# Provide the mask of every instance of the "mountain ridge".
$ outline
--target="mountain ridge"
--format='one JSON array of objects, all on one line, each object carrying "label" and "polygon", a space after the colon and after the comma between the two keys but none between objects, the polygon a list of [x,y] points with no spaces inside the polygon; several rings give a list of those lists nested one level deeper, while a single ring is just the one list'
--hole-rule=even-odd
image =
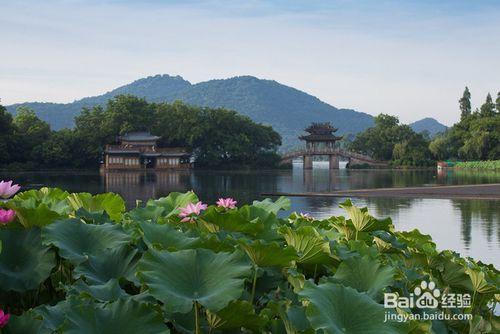
[{"label": "mountain ridge", "polygon": [[337,108],[312,95],[290,86],[284,85],[274,80],[262,79],[250,75],[232,77],[225,79],[214,79],[193,84],[179,76],[162,75],[158,74],[139,79],[100,95],[87,97],[68,103],[34,102],[26,102],[7,106],[7,110],[13,114],[18,107],[25,106],[33,109],[40,118],[48,122],[54,130],[73,126],[75,116],[79,114],[83,108],[90,108],[97,105],[103,105],[112,97],[123,94],[129,94],[144,98],[150,102],[171,102],[178,100],[188,104],[204,107],[232,109],[251,118],[257,122],[271,125],[282,135],[284,147],[293,147],[299,143],[297,137],[310,122],[332,122],[339,130],[339,134],[355,134],[373,125],[373,116],[365,113],[350,109]]}]

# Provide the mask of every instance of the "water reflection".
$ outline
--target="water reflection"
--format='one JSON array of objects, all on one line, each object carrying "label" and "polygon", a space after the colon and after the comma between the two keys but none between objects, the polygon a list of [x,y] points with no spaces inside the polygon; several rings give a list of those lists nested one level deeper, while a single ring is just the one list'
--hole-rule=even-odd
[{"label": "water reflection", "polygon": [[[413,170],[409,171],[341,170],[329,171],[326,164],[319,163],[314,170],[302,170],[298,164],[293,170],[273,171],[169,171],[153,173],[149,172],[109,172],[101,175],[96,172],[38,172],[24,173],[0,172],[0,179],[12,179],[23,185],[24,189],[37,188],[44,186],[60,187],[72,192],[85,192],[97,193],[107,191],[116,192],[123,196],[129,207],[136,206],[136,200],[162,197],[173,191],[181,191],[194,190],[204,202],[214,203],[219,196],[232,196],[241,204],[250,202],[261,197],[262,192],[326,192],[335,190],[348,189],[419,186],[447,184],[500,183],[500,173],[490,172],[459,171]],[[352,199],[356,204],[368,207],[371,213],[378,217],[391,217],[397,229],[406,230],[416,228],[431,235],[441,249],[453,249],[465,255],[474,257],[490,263],[500,264],[500,206],[498,201],[471,200],[382,198]],[[306,212],[318,217],[344,214],[339,207],[344,198],[334,198],[302,197],[292,199],[292,210]]]}]

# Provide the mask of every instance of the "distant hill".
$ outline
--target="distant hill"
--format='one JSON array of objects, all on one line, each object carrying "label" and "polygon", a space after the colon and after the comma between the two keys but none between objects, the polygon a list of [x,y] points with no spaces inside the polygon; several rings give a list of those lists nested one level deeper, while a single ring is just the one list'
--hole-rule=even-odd
[{"label": "distant hill", "polygon": [[447,127],[433,118],[425,118],[423,119],[410,124],[410,126],[415,132],[420,133],[418,132],[428,131],[430,136],[433,137],[437,134],[446,131]]},{"label": "distant hill", "polygon": [[285,149],[299,144],[297,137],[309,123],[330,121],[339,129],[339,134],[355,134],[373,125],[373,117],[368,114],[349,109],[340,109],[330,105],[307,93],[271,80],[265,80],[250,76],[243,76],[226,79],[214,80],[193,84],[179,76],[157,75],[140,79],[99,96],[87,97],[67,104],[31,102],[7,106],[7,110],[14,114],[17,107],[26,106],[33,109],[40,118],[48,122],[54,130],[73,126],[75,116],[79,114],[84,107],[92,107],[96,105],[103,105],[112,97],[122,94],[130,94],[142,97],[151,102],[171,102],[178,100],[194,105],[210,107],[222,107],[235,110],[249,117],[258,122],[271,125],[282,135]]}]

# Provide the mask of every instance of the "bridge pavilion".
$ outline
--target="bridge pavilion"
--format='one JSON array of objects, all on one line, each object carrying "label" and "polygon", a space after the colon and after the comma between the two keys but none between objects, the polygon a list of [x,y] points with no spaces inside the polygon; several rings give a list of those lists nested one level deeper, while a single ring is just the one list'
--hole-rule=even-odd
[{"label": "bridge pavilion", "polygon": [[309,134],[298,137],[306,142],[306,154],[304,154],[304,169],[312,169],[313,157],[315,155],[321,155],[322,152],[329,156],[329,169],[339,169],[339,156],[335,154],[330,154],[335,151],[335,143],[343,138],[342,136],[336,136],[335,133],[338,129],[332,126],[328,121],[324,123],[313,123],[304,130]]}]

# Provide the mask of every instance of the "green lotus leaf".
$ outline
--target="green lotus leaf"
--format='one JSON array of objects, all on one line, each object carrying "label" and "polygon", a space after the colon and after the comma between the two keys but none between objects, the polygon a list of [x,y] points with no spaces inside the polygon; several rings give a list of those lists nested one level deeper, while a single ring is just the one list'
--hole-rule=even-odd
[{"label": "green lotus leaf", "polygon": [[150,206],[136,208],[127,213],[127,215],[132,221],[139,222],[147,222],[147,221],[151,222],[156,223],[161,216],[165,209],[163,207],[154,205],[148,205]]},{"label": "green lotus leaf", "polygon": [[392,220],[388,218],[381,220],[375,218],[370,215],[369,214],[366,208],[359,208],[353,205],[349,199],[339,205],[344,209],[348,214],[350,220],[354,227],[357,232],[362,232],[377,231],[382,230],[387,231],[391,230],[392,226]]},{"label": "green lotus leaf", "polygon": [[117,279],[111,279],[104,284],[96,285],[88,285],[81,280],[76,281],[75,283],[67,288],[67,295],[83,296],[89,296],[94,299],[100,301],[114,301],[120,298],[124,298],[131,297],[121,288]]},{"label": "green lotus leaf", "polygon": [[354,257],[347,259],[340,264],[334,276],[328,279],[330,281],[342,284],[353,288],[360,292],[365,292],[373,298],[378,300],[383,290],[393,282],[395,271],[391,266],[381,266],[380,262],[367,256],[363,257]]},{"label": "green lotus leaf", "polygon": [[240,232],[254,236],[263,231],[265,227],[263,222],[257,217],[250,217],[250,209],[247,205],[238,210],[220,211],[213,207],[209,207],[202,216],[203,220],[218,227],[219,228],[229,232]]},{"label": "green lotus leaf", "polygon": [[168,217],[179,214],[179,208],[185,207],[190,203],[194,203],[198,201],[198,198],[194,192],[190,191],[185,193],[172,192],[166,197],[160,198],[156,200],[148,200],[146,207],[152,206],[157,207],[163,208],[162,216]]},{"label": "green lotus leaf", "polygon": [[151,248],[162,249],[172,251],[193,248],[199,242],[199,238],[189,237],[184,232],[177,230],[174,226],[167,224],[159,224],[147,222],[140,222],[139,225],[143,233],[143,241]]},{"label": "green lotus leaf", "polygon": [[62,327],[62,332],[66,334],[88,334],[92,333],[107,334],[135,334],[139,333],[144,334],[164,334],[169,333],[169,328],[163,323],[163,318],[156,309],[149,305],[137,302],[130,299],[126,300],[120,299],[102,307],[99,305],[85,304],[70,308],[66,314],[66,320]]},{"label": "green lotus leaf", "polygon": [[474,289],[463,265],[457,262],[452,259],[447,258],[443,258],[439,260],[441,268],[441,278],[444,284],[450,287],[454,288],[465,289],[471,291]]},{"label": "green lotus leaf", "polygon": [[34,312],[43,319],[43,328],[50,330],[50,334],[57,330],[61,326],[65,319],[65,314],[70,308],[75,307],[83,303],[82,299],[79,299],[74,296],[68,296],[66,299],[61,301],[55,305],[50,305],[46,304],[39,306],[34,309]]},{"label": "green lotus leaf", "polygon": [[7,204],[8,207],[16,211],[16,216],[21,224],[26,228],[37,226],[41,227],[50,224],[57,219],[65,216],[71,212],[71,209],[66,200],[69,193],[56,188],[47,188],[45,187],[38,190],[31,190],[19,193],[11,200]]},{"label": "green lotus leaf", "polygon": [[390,334],[407,333],[405,326],[390,321],[384,322],[386,311],[382,305],[378,304],[366,294],[360,293],[354,289],[330,282],[318,285],[315,285],[310,282],[306,282],[304,289],[298,293],[303,298],[309,302],[306,309],[306,314],[313,328],[317,331],[321,330],[325,333],[332,334],[338,334],[343,333],[356,334],[379,333]]},{"label": "green lotus leaf", "polygon": [[249,257],[254,264],[259,267],[268,267],[275,266],[284,267],[289,266],[291,262],[298,259],[297,253],[295,249],[291,247],[282,247],[278,242],[265,243],[260,240],[255,240],[252,242],[241,239],[239,243],[241,247]]},{"label": "green lotus leaf", "polygon": [[159,251],[151,249],[145,253],[138,266],[138,276],[148,287],[151,294],[166,305],[168,312],[186,313],[190,311],[195,301],[215,313],[223,308],[231,301],[240,297],[244,289],[244,277],[248,276],[250,272],[249,265],[242,263],[237,253],[217,253],[204,249],[183,250],[175,252]]},{"label": "green lotus leaf", "polygon": [[80,219],[86,223],[91,224],[96,224],[98,225],[106,223],[112,223],[112,221],[108,214],[105,212],[90,212],[83,208],[80,208],[74,212],[74,214],[75,218],[79,218]]},{"label": "green lotus leaf", "polygon": [[253,305],[247,301],[238,300],[228,303],[230,304],[215,314],[208,310],[206,311],[208,326],[213,330],[220,330],[224,331],[233,330],[239,330],[243,328],[249,329],[256,333],[260,333],[268,320],[267,318],[256,314]]},{"label": "green lotus leaf", "polygon": [[43,327],[43,319],[32,310],[26,312],[19,316],[11,315],[8,323],[5,328],[1,329],[1,333],[8,334],[48,334],[53,332]]},{"label": "green lotus leaf", "polygon": [[498,293],[499,288],[493,282],[489,282],[486,278],[485,272],[481,270],[476,270],[468,267],[465,271],[468,275],[472,284],[472,290],[479,293],[483,294],[490,293]]},{"label": "green lotus leaf", "polygon": [[88,193],[73,193],[68,196],[67,199],[73,210],[76,211],[81,208],[82,208],[92,213],[99,213],[106,212],[113,221],[118,222],[120,221],[125,210],[125,203],[123,199],[120,195],[113,193],[107,193],[95,195]]},{"label": "green lotus leaf", "polygon": [[283,329],[278,329],[273,332],[285,332],[288,334],[297,334],[301,333],[306,334],[310,334],[314,333],[310,323],[305,314],[305,308],[298,305],[292,305],[291,301],[287,299],[283,299],[278,301],[270,301],[261,313],[267,313],[268,318],[279,318],[282,322]]},{"label": "green lotus leaf", "polygon": [[309,265],[324,264],[332,263],[334,259],[331,255],[329,241],[324,239],[317,231],[314,227],[308,226],[304,226],[294,230],[287,226],[284,226],[279,229],[280,234],[284,237],[288,245],[294,248],[297,252],[298,258],[297,263]]},{"label": "green lotus leaf", "polygon": [[43,229],[42,234],[42,239],[45,244],[50,244],[56,246],[59,250],[60,256],[70,261],[74,264],[78,264],[86,260],[89,255],[96,255],[106,249],[114,249],[127,244],[130,242],[130,236],[124,233],[120,225],[108,224],[96,225],[83,223],[80,219],[67,219],[57,221]]},{"label": "green lotus leaf", "polygon": [[291,201],[288,197],[281,196],[274,202],[270,199],[268,198],[262,201],[254,201],[252,205],[256,207],[260,208],[272,213],[276,214],[281,210],[290,210],[291,208]]},{"label": "green lotus leaf", "polygon": [[406,244],[411,252],[415,252],[432,255],[437,253],[435,249],[436,246],[432,239],[429,235],[422,234],[417,228],[413,230],[408,232],[402,231],[404,232],[396,232],[395,234],[400,241]]},{"label": "green lotus leaf", "polygon": [[104,284],[111,279],[119,279],[124,278],[130,281],[134,281],[136,280],[134,276],[137,259],[137,249],[131,249],[125,245],[121,247],[103,250],[99,251],[95,254],[89,255],[87,259],[75,267],[73,274],[76,279],[83,277],[89,284],[94,285]]},{"label": "green lotus leaf", "polygon": [[199,240],[196,245],[196,248],[202,248],[211,250],[217,253],[220,252],[234,252],[236,245],[236,241],[229,236],[225,233],[212,233],[208,234],[202,234]]},{"label": "green lotus leaf", "polygon": [[28,290],[37,288],[40,284],[48,278],[52,270],[56,264],[54,252],[49,247],[42,245],[40,234],[40,229],[35,227],[28,230],[6,229],[0,229],[0,239],[3,245],[3,249],[0,255],[0,290],[8,291],[12,290],[22,292]]}]

